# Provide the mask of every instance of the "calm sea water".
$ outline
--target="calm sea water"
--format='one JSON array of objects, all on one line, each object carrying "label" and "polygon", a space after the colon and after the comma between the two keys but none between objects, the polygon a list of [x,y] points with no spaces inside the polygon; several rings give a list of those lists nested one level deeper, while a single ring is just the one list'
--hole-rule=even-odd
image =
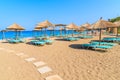
[{"label": "calm sea water", "polygon": [[[47,36],[53,35],[54,32],[54,35],[58,35],[63,34],[61,35],[68,34],[72,34],[74,32],[75,33],[79,33],[71,30],[64,32],[66,31],[61,31],[57,30],[53,31],[48,30],[46,31],[21,31],[20,33],[20,37],[23,38],[33,37],[38,36],[44,36],[45,32]],[[4,37],[2,32],[0,32],[0,39],[4,38],[3,37],[7,39],[8,38],[14,38],[16,34],[16,32],[12,31],[6,31],[8,32],[4,32],[4,33]]]}]

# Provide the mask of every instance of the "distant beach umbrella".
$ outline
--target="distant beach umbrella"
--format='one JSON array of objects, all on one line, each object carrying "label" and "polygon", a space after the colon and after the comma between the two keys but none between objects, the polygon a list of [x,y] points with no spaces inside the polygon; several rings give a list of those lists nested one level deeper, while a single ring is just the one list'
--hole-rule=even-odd
[{"label": "distant beach umbrella", "polygon": [[40,31],[42,29],[33,29],[33,31]]},{"label": "distant beach umbrella", "polygon": [[[73,23],[70,24],[65,27],[68,29],[74,30],[72,31],[77,30],[80,28]],[[72,32],[72,37],[74,33],[75,32]]]},{"label": "distant beach umbrella", "polygon": [[[55,27],[59,27],[59,31],[61,36],[62,34],[62,30],[60,29],[64,28],[64,30],[66,25],[64,24],[55,24]],[[65,33],[66,35],[66,30]]]},{"label": "distant beach umbrella", "polygon": [[70,24],[66,26],[67,29],[71,29],[76,30],[78,29],[78,26],[77,26],[73,23]]},{"label": "distant beach umbrella", "polygon": [[26,30],[24,28],[19,25],[15,23],[6,28],[8,30]]},{"label": "distant beach umbrella", "polygon": [[[65,34],[66,34],[66,27],[64,27],[68,25],[64,24],[55,24],[55,27],[59,26],[57,27],[59,27],[60,35],[62,35],[62,31],[63,30],[65,30]],[[63,29],[63,28],[64,28],[65,29]],[[61,29],[62,29],[62,30],[61,30]]]},{"label": "distant beach umbrella", "polygon": [[11,30],[16,31],[16,35],[15,38],[17,39],[19,35],[19,33],[18,35],[19,31],[24,30],[26,29],[24,28],[19,25],[15,23],[6,28],[7,30]]},{"label": "distant beach umbrella", "polygon": [[[117,27],[117,25],[111,22],[110,22],[103,20],[102,21],[102,17],[101,19],[92,25],[92,28],[95,29],[99,29],[100,30],[99,37],[99,41],[101,41],[101,30],[109,27]],[[99,42],[99,44],[100,44],[100,43]]]},{"label": "distant beach umbrella", "polygon": [[68,26],[65,24],[55,24],[55,26]]},{"label": "distant beach umbrella", "polygon": [[55,26],[47,20],[43,22],[37,24],[37,28],[39,29],[40,28],[45,28],[45,37],[46,35],[46,28],[50,27],[51,26]]},{"label": "distant beach umbrella", "polygon": [[83,27],[79,27],[78,31],[81,32],[87,30]]},{"label": "distant beach umbrella", "polygon": [[86,32],[91,31],[92,33],[92,28],[90,23],[89,25],[88,21],[87,23],[81,25],[82,28],[84,28],[84,30],[88,31]]},{"label": "distant beach umbrella", "polygon": [[87,30],[91,30],[92,28],[90,24],[88,23],[84,24],[80,26],[84,28]]},{"label": "distant beach umbrella", "polygon": [[42,26],[37,25],[34,29],[34,31],[39,30],[43,28]]}]

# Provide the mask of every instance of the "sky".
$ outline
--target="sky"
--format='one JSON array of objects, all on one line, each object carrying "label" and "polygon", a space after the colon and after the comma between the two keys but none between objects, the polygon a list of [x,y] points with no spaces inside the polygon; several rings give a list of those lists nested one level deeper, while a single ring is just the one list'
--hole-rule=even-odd
[{"label": "sky", "polygon": [[91,24],[97,21],[101,17],[103,17],[104,20],[108,20],[110,18],[114,18],[118,16],[120,16],[120,0],[0,0],[0,30],[2,30],[14,23],[16,23],[26,28],[26,30],[33,30],[36,25],[36,24],[44,21],[47,20],[54,24],[67,24],[74,23],[79,26],[86,23],[87,22]]}]

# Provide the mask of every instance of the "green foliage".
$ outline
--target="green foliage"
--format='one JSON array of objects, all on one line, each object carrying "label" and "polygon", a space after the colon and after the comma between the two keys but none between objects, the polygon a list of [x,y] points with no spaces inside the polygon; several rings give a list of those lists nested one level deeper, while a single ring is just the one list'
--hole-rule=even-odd
[{"label": "green foliage", "polygon": [[112,22],[120,21],[120,16],[115,18],[110,19],[111,23]]},{"label": "green foliage", "polygon": [[120,34],[120,26],[118,29],[118,33]]}]

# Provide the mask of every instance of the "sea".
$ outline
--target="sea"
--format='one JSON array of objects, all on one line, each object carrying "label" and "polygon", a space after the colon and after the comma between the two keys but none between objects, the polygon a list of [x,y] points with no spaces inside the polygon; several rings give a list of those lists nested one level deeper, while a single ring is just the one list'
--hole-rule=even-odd
[{"label": "sea", "polygon": [[[64,30],[60,31],[61,30],[53,30],[55,31],[51,30],[46,30],[48,31],[42,30],[44,31],[21,31],[19,32],[19,36],[20,38],[24,38],[37,37],[47,35],[47,36],[51,36],[55,35],[53,36],[59,35],[72,34],[78,34],[80,33],[72,30],[66,30],[68,31]],[[4,39],[15,38],[16,34],[16,32],[14,31],[8,31],[4,32],[0,32],[0,39]],[[18,31],[17,34],[18,36]]]}]

